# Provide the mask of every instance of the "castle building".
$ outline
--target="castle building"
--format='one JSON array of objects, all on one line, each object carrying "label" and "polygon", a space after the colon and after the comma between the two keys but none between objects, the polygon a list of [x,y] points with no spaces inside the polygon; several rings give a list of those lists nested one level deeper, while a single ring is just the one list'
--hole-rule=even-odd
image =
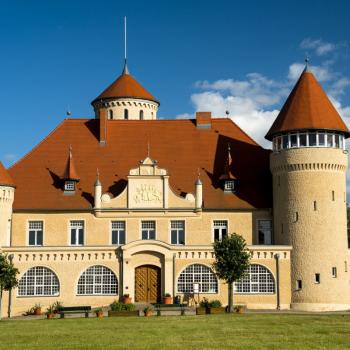
[{"label": "castle building", "polygon": [[[243,235],[252,254],[248,274],[234,285],[235,301],[254,309],[341,310],[350,309],[350,258],[347,241],[346,198],[347,153],[344,141],[350,134],[348,129],[311,72],[305,69],[266,136],[273,143],[272,151],[262,148],[229,118],[212,118],[211,112],[197,112],[194,120],[156,119],[159,103],[131,74],[125,64],[122,74],[92,102],[95,119],[66,119],[38,145],[8,170],[0,164],[0,249],[9,255],[20,271],[18,288],[12,291],[12,309],[14,315],[19,315],[37,303],[47,306],[58,300],[66,306],[89,305],[96,307],[107,305],[127,293],[137,303],[158,302],[165,292],[191,302],[194,284],[199,284],[199,298],[218,299],[227,304],[227,285],[216,277],[212,269],[214,258],[212,243],[232,233]],[[3,315],[9,299],[5,293]]]}]

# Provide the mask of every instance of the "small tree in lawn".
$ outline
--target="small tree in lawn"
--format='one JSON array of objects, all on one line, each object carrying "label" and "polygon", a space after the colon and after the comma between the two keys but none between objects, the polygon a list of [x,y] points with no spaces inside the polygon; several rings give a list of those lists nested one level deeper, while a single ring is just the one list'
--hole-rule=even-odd
[{"label": "small tree in lawn", "polygon": [[234,234],[225,237],[220,241],[215,241],[213,246],[215,255],[215,262],[213,263],[213,267],[217,275],[220,279],[225,280],[228,285],[229,293],[229,304],[228,311],[233,313],[233,283],[243,277],[249,268],[250,254],[247,248],[245,239],[241,236],[234,233]]},{"label": "small tree in lawn", "polygon": [[14,267],[13,263],[9,260],[8,256],[3,254],[4,253],[0,253],[0,319],[1,319],[3,291],[10,291],[15,287],[18,285],[17,274],[19,273],[18,269]]}]

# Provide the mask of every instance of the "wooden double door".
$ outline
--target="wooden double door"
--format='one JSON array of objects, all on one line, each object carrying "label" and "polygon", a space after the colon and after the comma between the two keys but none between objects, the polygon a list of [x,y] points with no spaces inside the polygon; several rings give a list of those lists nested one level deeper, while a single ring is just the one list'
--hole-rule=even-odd
[{"label": "wooden double door", "polygon": [[161,298],[161,270],[159,267],[151,265],[145,265],[135,268],[135,302],[142,302],[153,303],[160,302]]}]

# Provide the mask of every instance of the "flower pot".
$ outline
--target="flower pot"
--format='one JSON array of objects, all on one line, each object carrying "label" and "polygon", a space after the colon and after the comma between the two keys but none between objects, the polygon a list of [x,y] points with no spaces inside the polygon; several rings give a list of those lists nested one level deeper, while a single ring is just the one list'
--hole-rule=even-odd
[{"label": "flower pot", "polygon": [[47,319],[51,319],[55,318],[55,314],[54,313],[50,313],[48,314],[47,315]]},{"label": "flower pot", "polygon": [[245,311],[245,306],[241,305],[240,306],[236,306],[235,308],[235,312],[239,314],[243,314]]},{"label": "flower pot", "polygon": [[153,315],[153,311],[149,310],[151,311],[148,311],[144,312],[145,317],[149,317]]},{"label": "flower pot", "polygon": [[226,308],[224,307],[219,307],[215,308],[212,307],[208,308],[207,309],[207,313],[210,314],[224,314],[226,312]]},{"label": "flower pot", "polygon": [[206,308],[204,307],[199,307],[197,308],[196,309],[196,315],[203,315],[207,314]]},{"label": "flower pot", "polygon": [[139,312],[138,310],[130,311],[110,311],[112,310],[108,311],[108,315],[109,317],[132,316],[139,316]]},{"label": "flower pot", "polygon": [[131,304],[132,302],[132,298],[130,297],[123,297],[123,303],[126,304]]},{"label": "flower pot", "polygon": [[172,297],[168,297],[166,296],[164,297],[163,298],[163,304],[169,305],[172,304]]},{"label": "flower pot", "polygon": [[37,307],[34,311],[34,314],[38,316],[38,315],[42,315],[42,310],[40,306],[38,309]]},{"label": "flower pot", "polygon": [[96,313],[96,317],[101,318],[105,317],[104,316],[104,315],[103,311],[97,311]]}]

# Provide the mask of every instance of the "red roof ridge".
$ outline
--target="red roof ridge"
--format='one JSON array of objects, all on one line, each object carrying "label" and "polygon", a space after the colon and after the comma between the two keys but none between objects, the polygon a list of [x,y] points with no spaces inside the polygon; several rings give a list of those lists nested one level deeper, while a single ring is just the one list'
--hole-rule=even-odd
[{"label": "red roof ridge", "polygon": [[15,186],[14,182],[12,178],[0,160],[0,186],[8,186],[13,187]]}]

